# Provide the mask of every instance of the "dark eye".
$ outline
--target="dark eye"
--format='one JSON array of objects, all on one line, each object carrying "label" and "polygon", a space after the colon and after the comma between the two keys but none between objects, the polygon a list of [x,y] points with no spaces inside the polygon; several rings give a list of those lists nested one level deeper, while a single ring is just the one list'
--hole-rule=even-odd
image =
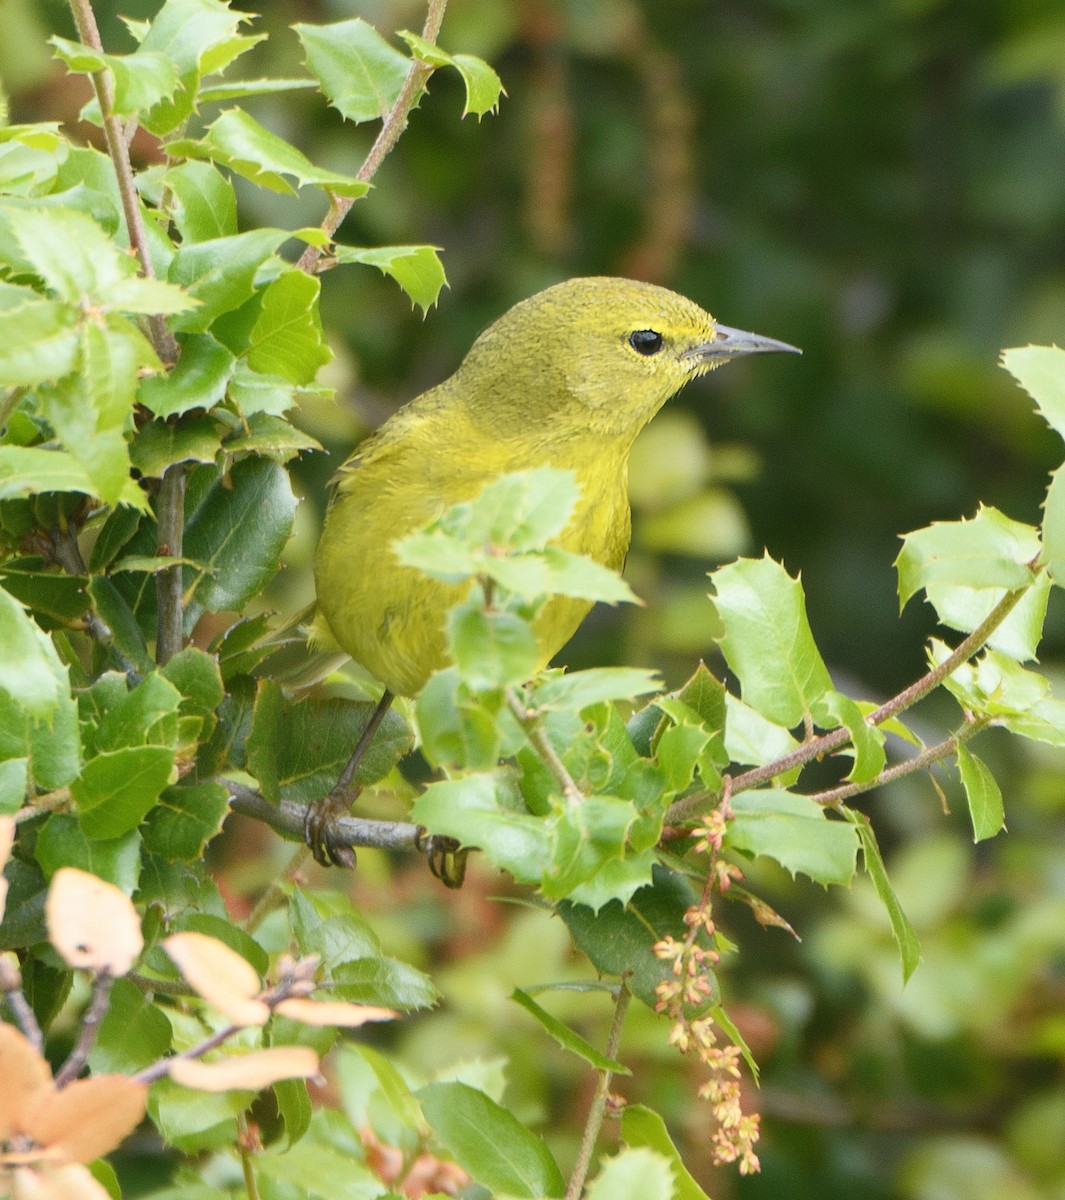
[{"label": "dark eye", "polygon": [[663,346],[663,336],[657,331],[646,329],[632,332],[628,338],[629,344],[640,354],[644,356],[651,356],[657,354]]}]

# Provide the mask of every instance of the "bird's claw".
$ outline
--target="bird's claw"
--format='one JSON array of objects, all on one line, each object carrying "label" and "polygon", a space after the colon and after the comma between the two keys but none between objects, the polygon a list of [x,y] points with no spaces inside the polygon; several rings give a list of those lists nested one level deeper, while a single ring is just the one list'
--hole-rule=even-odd
[{"label": "bird's claw", "polygon": [[431,873],[449,888],[456,889],[461,887],[464,881],[468,851],[454,838],[429,834],[420,827],[415,837],[415,847],[426,856]]},{"label": "bird's claw", "polygon": [[352,848],[340,842],[336,821],[349,813],[351,806],[360,790],[335,789],[308,808],[304,824],[304,839],[317,863],[324,866],[335,866],[353,869],[356,864],[356,854]]}]

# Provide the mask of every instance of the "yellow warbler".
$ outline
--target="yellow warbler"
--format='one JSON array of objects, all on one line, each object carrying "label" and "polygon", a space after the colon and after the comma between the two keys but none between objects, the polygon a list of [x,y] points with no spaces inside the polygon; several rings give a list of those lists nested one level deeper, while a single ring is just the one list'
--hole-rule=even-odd
[{"label": "yellow warbler", "polygon": [[[736,357],[759,352],[798,351],[785,343],[722,326],[692,301],[660,287],[620,278],[594,277],[564,281],[517,304],[481,334],[454,375],[403,407],[341,467],[314,562],[319,612],[334,640],[387,687],[379,717],[394,693],[413,695],[446,659],[444,619],[462,592],[397,562],[390,544],[432,521],[452,505],[475,497],[487,483],[505,474],[543,465],[572,470],[581,488],[578,505],[558,544],[616,570],[622,567],[631,537],[627,477],[629,451],[638,433],[683,384]],[[545,665],[569,639],[591,606],[587,601],[556,597],[544,607],[534,628]],[[351,781],[356,756],[333,793],[337,799]]]}]

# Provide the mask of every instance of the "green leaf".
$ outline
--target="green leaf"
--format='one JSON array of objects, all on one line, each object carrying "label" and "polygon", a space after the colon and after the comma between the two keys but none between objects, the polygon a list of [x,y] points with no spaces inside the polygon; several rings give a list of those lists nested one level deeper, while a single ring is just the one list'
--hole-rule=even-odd
[{"label": "green leaf", "polygon": [[[545,593],[568,596],[613,604],[621,602],[638,604],[642,603],[624,580],[614,571],[583,555],[574,554],[554,546],[549,546],[541,553],[549,570]],[[496,562],[502,565],[515,560],[497,559]]]},{"label": "green leaf", "polygon": [[240,24],[250,19],[247,14],[236,12],[219,0],[167,0],[152,20],[141,44],[141,51],[162,53],[176,67],[182,86],[172,100],[162,100],[149,113],[141,115],[141,123],[153,133],[160,136],[171,132],[188,120],[195,109],[201,76],[221,70],[238,56],[250,49],[263,37],[242,37],[237,34]]},{"label": "green leaf", "polygon": [[959,774],[966,794],[974,835],[974,843],[993,837],[1005,827],[1003,799],[999,787],[990,770],[982,760],[970,752],[965,745],[959,745],[957,754]]},{"label": "green leaf", "polygon": [[903,911],[888,877],[870,821],[865,815],[846,808],[845,816],[856,828],[861,843],[865,868],[873,882],[875,888],[888,913],[892,929],[901,957],[904,983],[908,980],[920,961],[920,946],[912,926]]},{"label": "green leaf", "polygon": [[18,811],[26,799],[29,775],[29,759],[25,756],[0,761],[0,815],[9,815]]},{"label": "green leaf", "polygon": [[346,119],[359,122],[385,117],[397,98],[411,67],[410,60],[390,45],[364,20],[357,18],[325,25],[295,24],[293,28],[303,45],[306,66],[318,80],[327,99]]},{"label": "green leaf", "polygon": [[148,814],[143,836],[146,849],[169,861],[202,862],[207,843],[219,833],[229,809],[227,789],[218,781],[169,787],[162,792],[158,803]]},{"label": "green leaf", "polygon": [[306,1081],[302,1079],[282,1080],[272,1085],[275,1100],[284,1125],[286,1141],[289,1147],[300,1141],[309,1129],[313,1112]]},{"label": "green leaf", "polygon": [[462,604],[448,615],[447,634],[449,649],[461,676],[472,688],[482,690],[507,687],[521,683],[534,673],[541,658],[539,645],[530,624],[513,613],[495,611],[485,612],[476,604]]},{"label": "green leaf", "polygon": [[356,1003],[372,1004],[407,1010],[433,1007],[440,1000],[440,994],[429,976],[410,965],[393,958],[374,955],[350,960],[337,964],[332,970],[333,996]]},{"label": "green leaf", "polygon": [[1003,350],[1001,363],[1014,377],[1035,402],[1040,413],[1053,430],[1065,438],[1065,351],[1055,346],[1030,346]]},{"label": "green leaf", "polygon": [[287,472],[274,461],[251,457],[235,464],[227,479],[218,478],[187,517],[184,547],[186,556],[204,565],[200,569],[185,568],[186,602],[194,605],[190,612],[238,610],[275,575],[280,557],[292,527],[296,504]]},{"label": "green leaf", "polygon": [[55,47],[57,55],[71,71],[79,73],[93,73],[104,70],[110,71],[113,81],[113,111],[120,116],[134,115],[150,108],[161,100],[171,98],[179,86],[178,73],[173,63],[163,54],[141,49],[127,55],[106,54],[61,37],[53,36],[48,41]]},{"label": "green leaf", "polygon": [[814,718],[822,728],[829,729],[842,725],[848,730],[854,755],[854,765],[846,777],[847,781],[864,783],[875,779],[884,768],[886,761],[884,746],[884,732],[866,721],[866,714],[858,703],[849,697],[834,691],[828,691],[814,706]]},{"label": "green leaf", "polygon": [[63,695],[69,695],[66,668],[61,663],[50,638],[41,631],[19,602],[4,589],[0,587],[0,690],[6,692],[18,706],[33,717],[46,718],[53,714]]},{"label": "green leaf", "polygon": [[465,86],[466,100],[463,116],[473,113],[480,119],[485,113],[497,111],[501,95],[505,94],[501,81],[493,68],[481,59],[467,54],[449,55],[438,46],[408,31],[400,31],[399,35],[410,45],[415,57],[433,67],[452,66],[460,72]]},{"label": "green leaf", "polygon": [[292,425],[285,419],[262,412],[255,412],[247,419],[246,429],[224,440],[223,449],[230,453],[254,453],[270,457],[279,462],[286,462],[295,455],[307,450],[322,450],[320,443]]},{"label": "green leaf", "polygon": [[256,1153],[256,1171],[274,1184],[270,1194],[296,1194],[302,1197],[315,1197],[321,1200],[376,1200],[384,1195],[384,1184],[366,1165],[335,1146],[306,1138],[280,1152],[272,1150]]},{"label": "green leaf", "polygon": [[898,572],[900,608],[918,591],[931,585],[949,585],[970,588],[1001,588],[1012,590],[1030,584],[1034,576],[1031,564],[1039,557],[1041,547],[1038,531],[1033,527],[1011,520],[995,509],[982,506],[971,520],[938,523],[903,536],[903,547],[895,563]]},{"label": "green leaf", "polygon": [[[200,306],[173,321],[173,328],[180,332],[203,332],[223,313],[239,308],[253,295],[255,277],[262,266],[290,235],[284,230],[261,228],[240,234],[184,245],[173,258],[168,271],[170,281],[178,284],[200,302]],[[207,371],[208,380],[214,377]]]},{"label": "green leaf", "polygon": [[141,868],[141,838],[135,830],[113,839],[89,840],[77,817],[70,813],[52,813],[38,834],[34,850],[35,857],[48,878],[62,867],[75,867],[104,879],[132,896],[136,888]]},{"label": "green leaf", "polygon": [[173,750],[162,746],[145,745],[99,754],[87,762],[79,777],[70,784],[76,811],[87,835],[93,839],[109,839],[119,837],[138,827],[170,780],[174,757]]},{"label": "green leaf", "polygon": [[222,428],[215,418],[203,414],[189,416],[174,421],[154,420],[144,425],[136,434],[130,449],[131,462],[144,477],[160,478],[169,466],[175,463],[194,462],[214,462],[221,445]]},{"label": "green leaf", "polygon": [[491,770],[498,762],[502,740],[495,714],[485,698],[479,697],[460,678],[456,668],[435,672],[416,698],[415,713],[421,748],[430,762],[437,766],[448,765],[467,770]]},{"label": "green leaf", "polygon": [[153,664],[148,652],[144,634],[135,615],[110,578],[100,575],[94,575],[89,580],[88,589],[94,608],[101,619],[111,632],[116,649],[140,671],[151,671]]},{"label": "green leaf", "polygon": [[160,417],[170,417],[185,413],[192,409],[211,409],[225,398],[227,386],[236,366],[236,359],[230,351],[209,334],[190,334],[183,342],[179,359],[169,372],[142,380],[137,397],[138,401]]},{"label": "green leaf", "polygon": [[128,979],[121,978],[114,981],[109,997],[107,1010],[89,1054],[89,1063],[93,1074],[116,1074],[131,1075],[145,1068],[165,1055],[171,1047],[172,1028],[162,1010]]},{"label": "green leaf", "polygon": [[94,742],[97,751],[108,751],[148,744],[172,745],[176,731],[176,722],[170,722],[170,737],[158,737],[163,717],[177,714],[182,697],[173,684],[156,672],[146,677],[124,697],[104,714],[95,731]]},{"label": "green leaf", "polygon": [[226,167],[261,187],[277,192],[295,194],[296,190],[284,177],[294,178],[298,187],[318,186],[340,196],[356,198],[365,194],[369,185],[354,177],[316,167],[300,150],[266,128],[240,109],[230,109],[222,113],[208,128],[200,139],[175,141],[167,148],[172,155],[212,161]]},{"label": "green leaf", "polygon": [[437,303],[440,291],[446,283],[445,271],[439,257],[440,249],[429,245],[395,246],[363,248],[336,244],[332,247],[331,254],[339,264],[363,264],[375,267],[395,281],[424,313]]},{"label": "green leaf", "polygon": [[[0,387],[27,387],[65,376],[73,370],[78,348],[77,311],[68,304],[50,300],[38,300],[0,310]],[[31,490],[46,490],[40,486]]]},{"label": "green leaf", "polygon": [[593,668],[582,671],[552,674],[529,689],[529,706],[538,710],[567,710],[580,711],[592,705],[614,700],[631,699],[636,696],[659,691],[662,685],[655,672],[632,668]]},{"label": "green leaf", "polygon": [[515,988],[510,998],[527,1010],[562,1048],[576,1055],[597,1070],[623,1075],[631,1075],[631,1071],[622,1063],[608,1057],[597,1050],[589,1042],[545,1010],[526,992],[519,988]]},{"label": "green leaf", "polygon": [[291,91],[316,89],[315,81],[304,78],[291,78],[267,77],[256,79],[242,79],[227,83],[215,84],[202,87],[199,96],[201,104],[213,103],[252,96],[272,95]]},{"label": "green leaf", "polygon": [[599,1173],[590,1183],[585,1194],[588,1200],[674,1200],[673,1172],[668,1158],[648,1148],[641,1147],[626,1149],[603,1161]]},{"label": "green leaf", "polygon": [[[1042,636],[1052,577],[1042,570],[1006,618],[989,637],[988,644],[1020,661],[1034,659]],[[979,589],[931,584],[925,589],[928,599],[935,609],[941,624],[965,633],[975,630],[1007,594],[1006,589],[988,588]],[[1048,542],[1045,557],[1050,558],[1050,547]],[[1065,570],[1065,560],[1058,565]],[[1052,560],[1049,569],[1055,569]]]},{"label": "green leaf", "polygon": [[284,272],[263,291],[259,315],[251,331],[246,358],[249,367],[258,372],[279,375],[296,385],[313,383],[318,369],[333,358],[326,342],[318,309],[320,280],[297,269]]},{"label": "green leaf", "polygon": [[1053,472],[1043,506],[1042,534],[1044,549],[1043,558],[1052,579],[1059,587],[1065,587],[1065,465]]},{"label": "green leaf", "polygon": [[[638,890],[626,905],[614,899],[597,912],[587,906],[564,901],[558,905],[558,912],[566,924],[577,947],[584,952],[603,975],[627,978],[628,986],[644,1003],[653,1008],[657,1000],[655,989],[661,981],[672,978],[672,965],[655,957],[654,944],[669,935],[681,941],[689,934],[684,918],[687,909],[697,902],[697,896],[685,879],[656,865],[652,884]],[[708,998],[708,1005],[716,1001],[716,982],[713,995]],[[700,934],[702,944],[709,947]]]},{"label": "green leaf", "polygon": [[163,176],[164,183],[172,198],[171,214],[183,244],[206,241],[232,236],[238,232],[236,198],[232,183],[213,164],[190,160],[169,168]]},{"label": "green leaf", "polygon": [[352,907],[345,897],[332,897],[320,892],[308,892],[295,886],[291,893],[289,905],[289,919],[297,947],[302,954],[318,953],[326,970],[331,972],[343,964],[359,960],[380,951],[379,941],[368,924]]},{"label": "green leaf", "polygon": [[443,1145],[475,1180],[490,1190],[533,1200],[543,1197],[561,1197],[565,1189],[564,1180],[543,1140],[522,1126],[513,1115],[483,1093],[464,1083],[432,1083],[417,1093],[424,1116]]},{"label": "green leaf", "polygon": [[740,681],[743,700],[767,718],[790,729],[810,714],[813,703],[833,685],[815,644],[805,611],[805,600],[801,584],[767,556],[759,560],[741,559],[710,574],[715,593],[713,604],[724,629],[719,640],[724,657]]},{"label": "green leaf", "polygon": [[131,417],[139,367],[145,365],[143,337],[132,325],[112,320],[106,328],[92,321],[82,325],[76,373],[59,384],[43,388],[40,393],[42,412],[68,450],[83,466],[96,494],[111,505],[124,495],[129,482],[130,461],[124,430]]},{"label": "green leaf", "polygon": [[465,846],[480,848],[494,865],[509,872],[518,882],[538,883],[551,853],[550,830],[544,820],[525,813],[507,785],[498,775],[483,773],[429,784],[416,800],[412,809],[412,818],[432,833],[456,838]]},{"label": "green leaf", "polygon": [[855,871],[858,843],[853,830],[846,823],[828,819],[823,808],[806,797],[776,789],[745,792],[732,798],[731,803],[735,816],[727,825],[726,846],[754,857],[762,855],[772,858],[793,875],[800,871],[821,884],[848,885]]},{"label": "green leaf", "polygon": [[725,748],[730,760],[743,765],[761,766],[774,761],[797,747],[798,743],[784,727],[769,720],[760,713],[731,694],[724,696],[727,716],[725,730]]},{"label": "green leaf", "polygon": [[629,1146],[649,1148],[665,1158],[672,1169],[673,1181],[672,1200],[710,1200],[686,1168],[669,1134],[662,1117],[652,1109],[640,1104],[627,1104],[621,1113],[621,1137]]},{"label": "green leaf", "polygon": [[[247,742],[248,770],[258,779],[264,795],[273,802],[282,799],[308,804],[323,797],[332,789],[369,721],[376,705],[339,698],[303,700],[297,704],[281,697],[274,684],[263,684],[257,700],[252,730]],[[366,786],[382,778],[411,747],[410,731],[401,716],[392,709],[386,715],[360,763],[355,782]]]}]

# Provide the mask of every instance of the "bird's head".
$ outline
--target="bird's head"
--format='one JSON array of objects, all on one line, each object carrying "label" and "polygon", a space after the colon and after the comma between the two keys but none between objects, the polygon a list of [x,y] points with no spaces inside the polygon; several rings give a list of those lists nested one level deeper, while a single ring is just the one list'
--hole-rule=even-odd
[{"label": "bird's head", "polygon": [[588,276],[555,285],[515,305],[484,332],[471,349],[460,371],[466,390],[498,415],[518,404],[522,423],[550,422],[580,430],[599,430],[614,437],[637,433],[675,392],[690,380],[738,357],[756,353],[800,351],[786,343],[724,326],[691,301],[662,287],[621,278]]}]

